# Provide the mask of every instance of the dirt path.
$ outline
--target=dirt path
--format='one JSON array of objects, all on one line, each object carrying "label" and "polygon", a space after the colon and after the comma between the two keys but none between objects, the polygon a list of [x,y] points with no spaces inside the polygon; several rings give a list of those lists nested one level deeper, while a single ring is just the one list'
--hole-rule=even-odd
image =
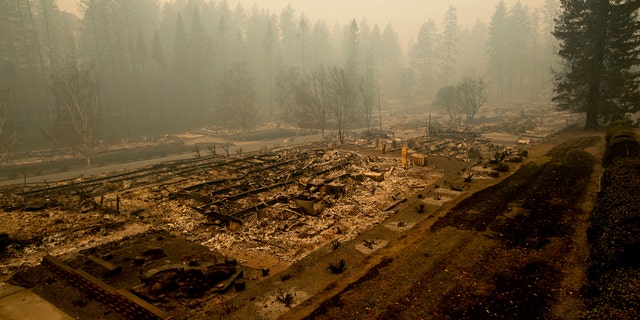
[{"label": "dirt path", "polygon": [[[229,141],[213,137],[204,137],[199,139],[186,140],[183,144],[189,148],[188,152],[157,157],[152,159],[132,160],[127,159],[123,156],[118,159],[117,163],[111,163],[89,167],[82,166],[69,169],[63,169],[57,168],[50,173],[44,173],[46,169],[37,169],[41,174],[30,172],[26,170],[27,172],[20,171],[20,175],[25,174],[28,176],[5,180],[0,177],[0,185],[25,184],[46,184],[47,181],[58,181],[83,177],[99,176],[106,173],[145,167],[165,162],[169,162],[178,160],[193,159],[196,155],[194,146],[197,144],[218,143],[226,143]],[[283,139],[267,139],[269,140],[248,141],[244,142],[240,141],[235,143],[229,147],[229,152],[234,155],[240,152],[246,153],[253,152],[266,148],[270,148],[282,144]],[[297,137],[292,144],[299,145],[319,141],[323,138],[317,134]],[[71,165],[66,164],[60,163],[59,166],[67,168]],[[201,150],[203,155],[208,151]],[[130,152],[135,154],[136,150]],[[218,150],[220,155],[222,150]]]},{"label": "dirt path", "polygon": [[[530,160],[520,170],[498,184],[441,208],[432,218],[425,219],[406,235],[370,256],[361,269],[354,270],[321,292],[290,311],[283,318],[334,319],[361,318],[384,319],[424,319],[533,318],[578,319],[583,306],[579,290],[584,283],[588,248],[585,233],[589,212],[598,189],[598,180],[602,170],[599,162],[603,146],[603,133],[573,131],[563,133],[529,149]],[[481,182],[474,182],[471,186],[477,190],[487,187]]]}]

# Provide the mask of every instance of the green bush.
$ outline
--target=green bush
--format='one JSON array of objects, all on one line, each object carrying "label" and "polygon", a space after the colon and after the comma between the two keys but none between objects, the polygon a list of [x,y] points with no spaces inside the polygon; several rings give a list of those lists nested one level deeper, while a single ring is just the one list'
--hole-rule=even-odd
[{"label": "green bush", "polygon": [[623,126],[617,125],[618,126],[613,126],[608,128],[605,136],[606,146],[609,146],[614,138],[619,137],[629,137],[635,139],[636,137],[634,132],[633,129],[627,126]]},{"label": "green bush", "polygon": [[640,145],[634,132],[629,126],[617,125],[609,128],[605,136],[606,146],[605,152],[603,158],[603,165],[608,166],[618,159],[630,158],[635,159],[640,159]]},{"label": "green bush", "polygon": [[631,128],[620,126],[613,126],[607,131],[605,152],[603,158],[604,171],[600,183],[600,190],[596,205],[590,216],[591,225],[587,231],[587,236],[591,245],[589,271],[589,286],[587,292],[588,311],[582,315],[582,319],[640,319],[640,210],[638,206],[640,200],[640,144]]},{"label": "green bush", "polygon": [[640,159],[640,144],[635,138],[624,136],[614,137],[613,139],[608,147],[607,147],[603,156],[603,166],[609,166],[615,161],[621,159]]}]

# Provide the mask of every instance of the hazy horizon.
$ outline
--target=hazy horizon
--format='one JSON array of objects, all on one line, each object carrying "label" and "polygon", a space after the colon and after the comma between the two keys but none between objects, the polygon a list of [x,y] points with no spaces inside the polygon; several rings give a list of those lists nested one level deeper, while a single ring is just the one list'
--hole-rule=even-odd
[{"label": "hazy horizon", "polygon": [[[450,93],[458,87],[479,92],[492,102],[501,101],[517,107],[522,100],[547,105],[553,89],[552,67],[559,65],[555,39],[550,34],[555,13],[543,9],[545,4],[557,6],[557,0],[503,0],[507,12],[489,28],[489,22],[501,0],[450,0],[438,1],[396,0],[352,0],[343,5],[336,0],[225,0],[230,10],[219,10],[220,0],[57,0],[61,8],[49,7],[47,2],[29,1],[7,1],[0,41],[9,45],[0,47],[0,103],[11,92],[12,123],[26,134],[20,148],[45,145],[51,142],[50,132],[69,134],[66,115],[54,110],[83,104],[95,118],[79,117],[98,122],[101,138],[114,141],[126,137],[174,132],[209,126],[243,134],[264,123],[284,124],[310,130],[372,128],[384,122],[372,112],[400,112],[408,115],[438,104],[439,92]],[[94,19],[76,18],[59,10],[71,11],[79,16],[78,3],[90,5]],[[457,8],[455,26],[444,23],[450,6]],[[298,23],[303,14],[312,28],[305,34]],[[79,98],[62,96],[84,91],[81,99],[98,98],[65,105]],[[450,124],[457,127],[460,114],[447,112]],[[88,130],[83,138],[92,138],[94,126],[82,124]],[[390,22],[395,33],[383,32]],[[93,148],[93,141],[87,140],[86,150]],[[473,28],[479,18],[485,26]],[[351,27],[351,19],[357,20],[357,29]]]},{"label": "hazy horizon", "polygon": [[[457,8],[458,22],[462,28],[471,27],[479,19],[488,24],[499,0],[480,0],[472,2],[468,0],[397,0],[393,1],[385,0],[349,0],[347,5],[344,0],[326,0],[322,1],[312,0],[227,0],[231,9],[235,9],[240,2],[248,12],[255,4],[259,8],[268,10],[277,15],[290,4],[298,16],[301,12],[311,21],[324,20],[331,26],[337,23],[342,25],[355,18],[359,23],[364,18],[371,27],[376,24],[382,29],[390,22],[399,36],[402,46],[406,47],[410,40],[415,39],[421,25],[431,19],[440,25],[449,6],[453,5]],[[57,0],[60,9],[81,16],[78,8],[79,0]],[[503,0],[508,8],[519,2],[531,8],[539,8],[545,0]],[[171,0],[159,0],[159,3],[173,2]],[[416,10],[416,8],[424,8],[424,10]]]}]

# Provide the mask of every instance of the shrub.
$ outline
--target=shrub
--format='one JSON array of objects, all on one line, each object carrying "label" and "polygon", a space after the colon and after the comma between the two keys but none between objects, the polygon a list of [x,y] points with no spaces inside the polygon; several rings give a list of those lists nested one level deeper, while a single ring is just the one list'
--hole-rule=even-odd
[{"label": "shrub", "polygon": [[640,145],[633,131],[623,126],[613,126],[607,131],[605,152],[603,158],[604,171],[602,175],[597,203],[590,217],[591,225],[586,233],[591,244],[591,250],[589,270],[588,311],[582,315],[582,319],[640,319],[640,256],[640,210],[637,205],[640,201]]},{"label": "shrub", "polygon": [[344,259],[341,259],[337,264],[331,263],[330,263],[328,267],[334,275],[335,274],[339,274],[343,272],[346,268],[346,263]]},{"label": "shrub", "polygon": [[634,132],[630,127],[624,126],[612,126],[607,131],[605,139],[606,141],[606,147],[603,159],[603,165],[608,166],[618,159],[626,158],[639,159],[640,157],[640,145]]},{"label": "shrub", "polygon": [[609,127],[606,133],[605,138],[606,146],[610,145],[612,140],[617,137],[629,137],[635,139],[636,137],[634,132],[630,127],[626,126],[617,125],[615,126]]},{"label": "shrub", "polygon": [[504,163],[499,163],[493,167],[494,170],[500,172],[507,172],[509,171],[509,167],[508,164]]}]

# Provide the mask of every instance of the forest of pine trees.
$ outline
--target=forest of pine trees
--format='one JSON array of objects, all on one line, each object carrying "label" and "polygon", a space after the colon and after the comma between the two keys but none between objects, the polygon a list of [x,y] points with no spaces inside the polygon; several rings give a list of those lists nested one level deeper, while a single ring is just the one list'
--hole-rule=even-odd
[{"label": "forest of pine trees", "polygon": [[[0,145],[25,150],[52,146],[61,123],[78,116],[65,113],[66,103],[62,97],[89,96],[96,98],[90,105],[99,107],[92,122],[91,139],[109,141],[130,137],[183,131],[205,126],[211,126],[245,133],[264,121],[322,130],[341,130],[346,124],[375,128],[379,100],[381,109],[424,110],[433,102],[437,90],[466,78],[484,79],[492,102],[522,100],[549,101],[553,88],[551,69],[557,64],[556,41],[552,34],[559,7],[558,0],[547,0],[541,8],[530,8],[518,2],[509,8],[500,0],[490,20],[464,25],[458,20],[456,8],[452,6],[437,20],[425,20],[408,44],[402,43],[392,24],[373,25],[365,19],[346,21],[341,25],[328,25],[324,20],[312,21],[291,5],[280,12],[271,12],[257,6],[231,8],[225,0],[176,0],[160,6],[156,0],[82,0],[81,18],[61,11],[53,1],[37,0],[0,1]],[[60,80],[71,77],[93,79],[86,88],[63,88]],[[427,5],[415,10],[430,10]]]}]

